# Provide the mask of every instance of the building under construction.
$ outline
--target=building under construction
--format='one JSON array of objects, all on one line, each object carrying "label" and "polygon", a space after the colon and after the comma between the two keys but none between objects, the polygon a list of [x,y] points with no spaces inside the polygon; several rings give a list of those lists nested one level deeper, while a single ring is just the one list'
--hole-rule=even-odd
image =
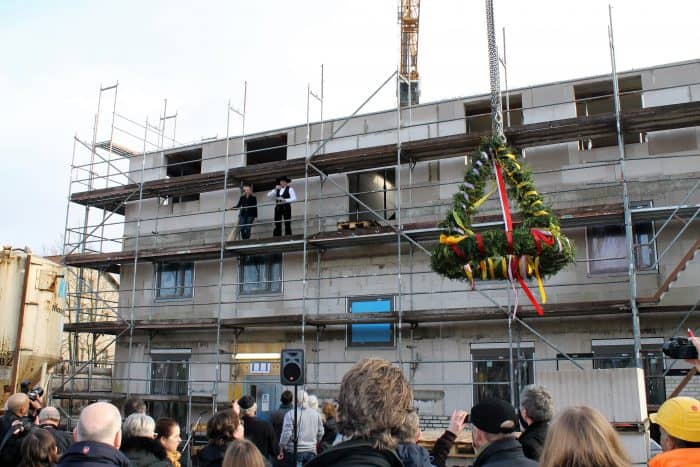
[{"label": "building under construction", "polygon": [[[700,244],[700,64],[699,60],[618,73],[620,110],[616,113],[613,81],[609,74],[506,91],[504,121],[507,142],[522,150],[537,184],[577,251],[576,263],[545,282],[544,317],[538,317],[521,291],[506,281],[481,282],[474,291],[464,282],[446,280],[431,270],[430,254],[473,151],[492,133],[489,95],[403,106],[377,113],[356,112],[348,118],[316,121],[293,127],[188,144],[176,142],[174,119],[164,108],[159,122],[139,124],[116,111],[116,87],[102,89],[92,142],[75,138],[64,263],[76,271],[91,269],[120,274],[119,303],[102,302],[99,322],[81,308],[86,296],[99,301],[101,290],[78,282],[68,294],[71,320],[63,329],[71,335],[112,336],[117,348],[111,368],[111,389],[82,391],[100,348],[87,360],[74,356],[70,375],[54,382],[54,399],[91,400],[137,396],[148,401],[155,416],[169,414],[186,425],[245,392],[255,396],[261,412],[276,407],[279,397],[279,350],[290,346],[306,350],[307,389],[323,398],[335,396],[343,373],[361,357],[383,357],[401,366],[412,384],[424,424],[492,395],[510,400],[542,370],[632,367],[638,354],[645,371],[647,402],[652,406],[665,400],[689,371],[683,364],[663,358],[661,341],[700,324],[694,312],[700,298],[696,252]],[[290,176],[297,199],[292,205],[292,235],[273,236],[275,200],[266,196],[279,176]],[[243,183],[253,183],[259,211],[249,240],[237,235],[238,212],[231,209],[238,201]],[[473,222],[476,230],[503,226],[497,198],[486,200]],[[698,396],[697,378],[686,377],[684,393]],[[229,106],[227,129],[246,114]],[[380,85],[399,87],[399,72]],[[633,238],[625,233],[625,216],[631,218]],[[634,260],[627,261],[627,242],[631,240]]]}]

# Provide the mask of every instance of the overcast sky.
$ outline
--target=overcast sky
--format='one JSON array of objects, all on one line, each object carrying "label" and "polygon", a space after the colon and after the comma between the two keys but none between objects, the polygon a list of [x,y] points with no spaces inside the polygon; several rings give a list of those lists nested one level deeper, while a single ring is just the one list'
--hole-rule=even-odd
[{"label": "overcast sky", "polygon": [[[397,0],[308,0],[148,1],[122,0],[113,2],[72,0],[56,1],[0,0],[0,152],[3,164],[0,173],[1,207],[0,242],[19,247],[29,245],[38,253],[56,246],[63,233],[73,134],[89,142],[99,86],[120,81],[117,111],[138,121],[157,120],[165,97],[171,111],[178,111],[177,140],[188,141],[225,134],[227,98],[240,104],[244,79],[248,81],[248,131],[260,131],[304,122],[306,118],[306,85],[319,89],[319,65],[325,64],[325,115],[332,118],[349,114],[398,66]],[[506,27],[510,87],[518,87],[610,72],[607,36],[608,0],[494,0],[496,28]],[[484,0],[423,0],[421,4],[419,58],[423,102],[488,92],[488,79]],[[624,70],[698,58],[700,1],[613,1],[618,70]],[[387,109],[395,105],[390,87],[374,99],[367,110]]]}]

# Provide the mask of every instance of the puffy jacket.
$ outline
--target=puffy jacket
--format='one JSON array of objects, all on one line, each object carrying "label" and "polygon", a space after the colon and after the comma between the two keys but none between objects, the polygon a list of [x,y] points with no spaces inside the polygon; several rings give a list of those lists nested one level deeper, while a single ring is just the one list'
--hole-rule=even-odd
[{"label": "puffy jacket", "polygon": [[125,439],[122,443],[120,449],[129,459],[133,467],[171,467],[171,464],[167,457],[166,451],[159,441],[154,439],[139,437],[131,437]]},{"label": "puffy jacket", "polygon": [[103,467],[107,466],[130,467],[130,463],[128,458],[123,453],[111,446],[106,444],[92,441],[84,441],[73,444],[61,458],[58,467]]},{"label": "puffy jacket", "polygon": [[326,450],[307,463],[304,467],[402,467],[402,463],[395,451],[379,450],[375,449],[370,441],[359,439],[352,439],[334,446]]},{"label": "puffy jacket", "polygon": [[416,444],[404,443],[406,444],[401,444],[396,448],[396,452],[405,467],[434,467],[431,461],[429,452],[427,450]]},{"label": "puffy jacket", "polygon": [[548,430],[548,422],[535,422],[527,427],[518,439],[523,448],[524,455],[528,458],[534,460],[539,461]]},{"label": "puffy jacket", "polygon": [[488,445],[477,457],[472,467],[480,467],[484,466],[495,467],[536,467],[538,463],[525,457],[521,444],[514,438],[507,438],[498,440]]}]

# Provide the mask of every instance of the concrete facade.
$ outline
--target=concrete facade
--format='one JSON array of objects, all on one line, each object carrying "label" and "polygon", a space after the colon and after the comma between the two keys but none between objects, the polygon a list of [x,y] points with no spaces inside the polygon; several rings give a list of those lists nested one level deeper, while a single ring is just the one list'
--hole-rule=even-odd
[{"label": "concrete facade", "polygon": [[[212,398],[220,404],[258,384],[266,383],[275,370],[241,376],[240,367],[253,368],[249,361],[235,361],[233,356],[257,348],[304,347],[307,358],[307,389],[324,397],[332,397],[344,372],[361,357],[374,356],[401,362],[416,391],[416,406],[436,425],[457,407],[469,408],[475,399],[475,387],[505,385],[504,381],[475,381],[475,364],[500,362],[508,341],[506,317],[501,320],[419,324],[416,328],[394,327],[394,345],[354,347],[349,343],[345,326],[330,326],[318,330],[289,327],[246,328],[236,339],[232,330],[222,330],[218,346],[212,331],[160,331],[118,340],[113,391],[153,394],[154,350],[185,349],[188,361],[186,396]],[[157,263],[122,266],[119,308],[134,319],[249,318],[303,314],[312,316],[348,312],[350,298],[391,296],[394,310],[426,310],[491,307],[492,301],[460,282],[449,281],[431,272],[429,256],[404,242],[399,255],[396,243],[308,252],[309,282],[304,290],[302,252],[282,253],[280,292],[249,294],[242,292],[242,257],[213,260],[194,262],[191,294],[165,300],[158,297]],[[535,175],[536,185],[555,210],[622,203],[622,188],[617,146],[574,141],[567,143],[526,148],[524,154]],[[126,204],[124,249],[133,248],[137,236],[141,248],[198,246],[220,241],[222,217],[227,235],[238,217],[234,211],[221,212],[237,203],[239,189],[201,193],[199,199],[180,203],[155,198]],[[639,135],[625,146],[631,203],[660,208],[678,205],[698,181],[700,134],[697,127]],[[530,356],[531,383],[537,370],[574,367],[560,353],[581,354],[580,365],[592,369],[596,340],[618,341],[621,355],[628,351],[633,327],[629,313],[561,318],[522,317],[559,350],[555,350],[525,328],[514,324],[513,333]],[[323,149],[330,152],[395,143],[399,132],[402,142],[465,133],[469,116],[464,105],[487,100],[486,95],[421,105],[401,113],[401,131],[396,131],[396,110],[356,116]],[[577,248],[577,263],[545,281],[549,304],[590,302],[590,311],[595,311],[597,301],[630,299],[626,268],[614,273],[596,274],[593,260],[602,256],[592,247],[587,226],[564,229]],[[438,223],[447,212],[465,166],[465,156],[401,166],[401,223]],[[307,194],[302,179],[292,181],[299,201],[292,208],[294,233],[303,232],[303,200],[307,195],[310,232],[333,231],[338,221],[349,220],[350,199],[343,190],[350,190],[348,174],[336,174],[321,183],[318,177],[309,177]],[[700,100],[700,61],[621,73],[620,79],[639,79],[642,88],[636,92],[644,108]],[[609,85],[608,75],[514,90],[510,94],[521,98],[523,124],[554,121],[579,115],[577,88]],[[700,299],[698,260],[693,260],[657,305],[678,309],[641,314],[641,332],[644,339],[668,338],[685,312]],[[698,237],[700,228],[696,221],[676,240],[683,223],[674,219],[655,240],[654,259],[666,251],[656,267],[638,273],[638,297],[652,297]],[[131,178],[157,181],[166,177],[167,156],[188,149],[202,149],[201,173],[219,171],[225,167],[225,141],[215,141],[131,158]],[[251,135],[247,139],[286,134],[288,159],[305,157],[306,127],[300,126]],[[258,223],[253,227],[253,239],[271,238],[273,207],[263,192],[257,192],[259,207]],[[508,283],[479,283],[479,290],[503,307],[513,300]],[[312,152],[342,124],[341,119],[321,123],[311,125]],[[235,137],[230,140],[229,168],[244,165],[244,141]],[[660,384],[669,395],[680,376],[671,372]],[[481,206],[483,214],[499,214],[494,198]],[[387,195],[387,216],[396,211],[396,192]],[[684,201],[690,206],[700,204],[700,189]],[[699,327],[698,317],[692,316],[683,326]],[[685,392],[699,396],[697,380]],[[366,197],[373,203],[384,194],[380,191]],[[654,220],[652,229],[660,229],[664,218]],[[397,280],[398,260],[404,275]],[[136,291],[130,288],[135,275]],[[520,305],[527,301],[520,292]],[[667,359],[661,367],[672,367]],[[492,349],[494,357],[484,357]]]}]

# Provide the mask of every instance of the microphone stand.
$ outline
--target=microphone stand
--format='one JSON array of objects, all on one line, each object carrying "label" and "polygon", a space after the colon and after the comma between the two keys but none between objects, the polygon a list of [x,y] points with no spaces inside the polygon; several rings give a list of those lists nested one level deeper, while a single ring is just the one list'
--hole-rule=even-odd
[{"label": "microphone stand", "polygon": [[180,452],[183,453],[185,452],[193,438],[194,433],[194,429],[198,426],[203,416],[207,411],[205,410],[200,413],[197,419],[194,424],[190,426],[190,432],[186,441],[183,447]]}]

